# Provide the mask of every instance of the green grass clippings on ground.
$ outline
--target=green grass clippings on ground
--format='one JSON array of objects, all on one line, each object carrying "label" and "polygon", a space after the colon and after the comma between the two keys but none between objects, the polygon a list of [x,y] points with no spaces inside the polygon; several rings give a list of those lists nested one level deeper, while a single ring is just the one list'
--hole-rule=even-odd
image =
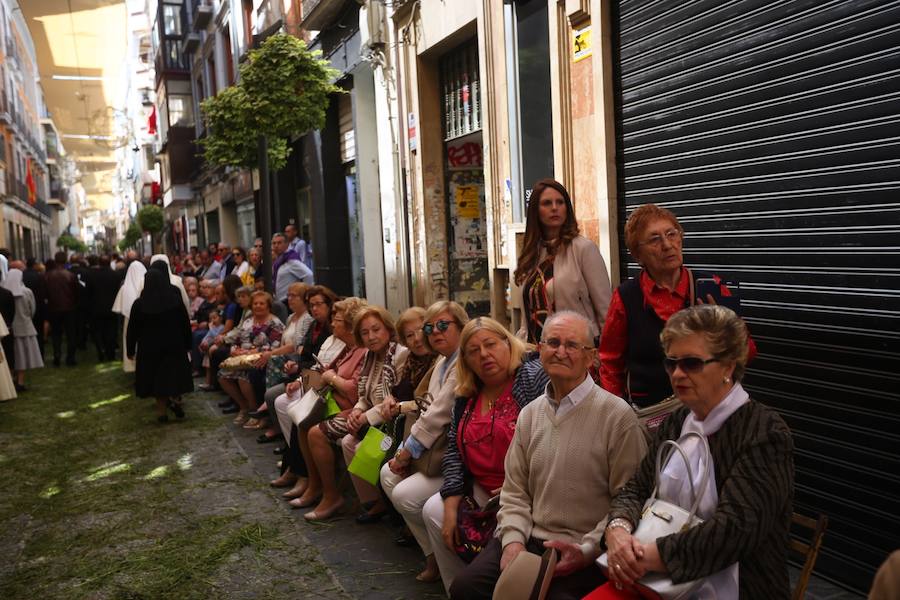
[{"label": "green grass clippings on ground", "polygon": [[[273,555],[289,553],[292,541],[277,529],[284,518],[255,517],[258,506],[243,506],[249,495],[263,486],[245,472],[237,473],[247,461],[223,457],[218,438],[223,423],[190,398],[186,399],[187,419],[162,425],[155,422],[152,400],[134,398],[131,380],[117,362],[29,372],[28,391],[15,400],[0,404],[0,474],[4,483],[0,495],[0,598],[192,598],[231,597],[236,591],[242,577],[231,577],[249,566],[270,564]],[[309,573],[325,582],[327,578],[313,563]],[[264,585],[257,595],[269,594]]]}]

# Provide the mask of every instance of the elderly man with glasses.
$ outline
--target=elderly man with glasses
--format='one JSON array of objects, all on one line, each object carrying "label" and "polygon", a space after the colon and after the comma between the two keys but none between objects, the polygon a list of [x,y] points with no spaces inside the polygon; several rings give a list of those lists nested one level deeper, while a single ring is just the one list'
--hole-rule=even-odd
[{"label": "elderly man with glasses", "polygon": [[604,577],[594,561],[601,553],[600,542],[607,523],[610,502],[629,480],[646,452],[646,442],[633,411],[627,403],[596,385],[588,373],[595,352],[590,321],[580,314],[570,311],[560,311],[549,317],[544,326],[539,347],[541,362],[550,380],[544,395],[524,407],[519,415],[514,436],[505,459],[505,478],[501,493],[496,536],[453,583],[449,593],[453,599],[490,599],[501,572],[523,551],[540,554],[549,546],[560,552],[555,574],[546,597],[554,599],[579,599],[604,582]]},{"label": "elderly man with glasses", "polygon": [[209,259],[211,263],[203,275],[203,279],[211,281],[215,283],[220,283],[228,273],[227,262],[229,258],[229,246],[221,241],[215,249],[215,254],[210,253]]}]

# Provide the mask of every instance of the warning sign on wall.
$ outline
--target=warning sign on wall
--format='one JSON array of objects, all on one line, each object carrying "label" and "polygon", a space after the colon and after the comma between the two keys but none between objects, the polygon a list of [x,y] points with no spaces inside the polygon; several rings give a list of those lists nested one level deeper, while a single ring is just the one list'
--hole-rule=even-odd
[{"label": "warning sign on wall", "polygon": [[573,57],[573,62],[577,62],[592,55],[591,32],[591,26],[589,24],[581,28],[573,30],[573,43],[572,47]]}]

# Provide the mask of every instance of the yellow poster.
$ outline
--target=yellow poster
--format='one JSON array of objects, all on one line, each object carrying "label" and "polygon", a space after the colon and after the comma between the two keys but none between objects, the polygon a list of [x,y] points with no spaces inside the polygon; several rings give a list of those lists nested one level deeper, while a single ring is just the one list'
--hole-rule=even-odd
[{"label": "yellow poster", "polygon": [[573,44],[572,48],[573,56],[573,62],[577,62],[586,58],[592,55],[591,32],[591,26],[589,24],[581,28],[573,30]]},{"label": "yellow poster", "polygon": [[480,185],[457,185],[455,189],[455,198],[457,209],[457,217],[464,218],[476,219],[480,217],[480,199],[479,195]]}]

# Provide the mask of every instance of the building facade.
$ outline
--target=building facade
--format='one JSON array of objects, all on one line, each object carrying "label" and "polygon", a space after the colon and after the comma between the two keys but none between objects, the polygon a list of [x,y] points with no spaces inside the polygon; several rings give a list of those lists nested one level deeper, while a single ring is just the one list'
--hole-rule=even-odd
[{"label": "building facade", "polygon": [[42,121],[48,117],[41,88],[34,45],[29,31],[16,2],[9,0],[1,0],[0,5],[0,195],[3,199],[0,221],[0,245],[7,247],[14,256],[44,258],[51,252],[52,218],[54,211],[47,202],[50,197],[50,182]]},{"label": "building facade", "polygon": [[900,145],[887,133],[897,122],[896,48],[888,40],[900,22],[900,8],[887,3],[721,2],[670,3],[599,0],[416,0],[391,3],[390,18],[398,52],[399,110],[405,123],[399,148],[407,198],[414,302],[423,306],[443,297],[461,301],[473,314],[491,314],[517,330],[522,315],[511,282],[531,184],[541,177],[554,177],[569,189],[582,233],[597,243],[615,285],[640,270],[623,245],[623,224],[631,210],[650,201],[673,210],[685,228],[685,263],[740,281],[745,318],[761,352],[748,371],[746,386],[756,398],[778,409],[795,432],[798,513],[827,513],[832,520],[818,564],[820,574],[853,589],[866,590],[875,568],[895,545],[898,520],[890,507],[899,463],[895,430],[900,319],[897,183],[893,174],[900,159]]}]

